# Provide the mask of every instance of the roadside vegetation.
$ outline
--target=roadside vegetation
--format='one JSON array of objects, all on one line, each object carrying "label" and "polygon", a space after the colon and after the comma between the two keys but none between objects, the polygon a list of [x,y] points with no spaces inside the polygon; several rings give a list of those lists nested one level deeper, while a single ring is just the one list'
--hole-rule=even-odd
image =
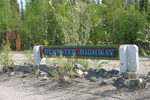
[{"label": "roadside vegetation", "polygon": [[[3,34],[7,31],[15,31],[21,35],[21,46],[22,50],[27,50],[31,49],[36,45],[96,45],[119,44],[135,44],[139,46],[141,55],[148,56],[150,55],[150,50],[149,52],[150,44],[150,1],[146,0],[102,0],[102,3],[98,0],[69,0],[71,1],[65,0],[27,0],[25,9],[22,4],[20,9],[17,4],[17,0],[1,0],[0,7],[0,44],[4,43],[2,42]],[[15,41],[10,40],[12,50],[15,50]]]}]

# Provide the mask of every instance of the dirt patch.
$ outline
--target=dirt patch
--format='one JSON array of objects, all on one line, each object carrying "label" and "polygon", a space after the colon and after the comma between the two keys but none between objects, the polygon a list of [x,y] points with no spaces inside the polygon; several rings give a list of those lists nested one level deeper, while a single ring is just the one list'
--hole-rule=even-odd
[{"label": "dirt patch", "polygon": [[[150,100],[150,88],[147,88],[135,90],[131,90],[127,88],[120,88],[122,89],[117,88],[113,85],[115,77],[107,78],[102,78],[110,84],[100,85],[99,81],[91,82],[89,78],[87,78],[83,75],[74,79],[72,83],[68,83],[62,84],[55,80],[56,79],[50,78],[47,80],[43,80],[43,76],[38,77],[34,75],[28,75],[24,77],[23,76],[27,66],[22,66],[21,64],[20,68],[22,69],[16,71],[15,75],[10,76],[10,74],[8,73],[0,74],[0,100],[82,100],[132,100]],[[142,57],[144,58],[140,58],[140,65],[141,63],[140,70],[141,68],[143,73],[147,73],[150,69],[150,58],[146,58]],[[113,61],[109,63],[111,64],[105,66],[106,70],[109,70],[114,69],[114,65],[116,69],[119,69],[118,61]],[[15,60],[19,59],[18,62],[23,63],[21,62],[26,62],[25,56],[24,55],[22,56],[18,54],[17,57],[15,54]],[[112,67],[110,69],[109,65],[110,66]]]},{"label": "dirt patch", "polygon": [[53,79],[43,80],[43,77],[39,76],[39,77],[34,76],[36,75],[30,75],[26,77],[22,78],[23,73],[21,72],[16,72],[16,74],[10,77],[8,73],[2,74],[1,73],[0,80],[0,99],[3,100],[34,100],[32,99],[39,100],[86,100],[133,100],[149,100],[150,98],[149,93],[150,95],[150,88],[146,88],[137,90],[131,90],[127,88],[123,88],[119,89],[114,86],[113,83],[113,78],[109,78],[104,80],[111,83],[103,85],[98,84],[100,83],[98,82],[92,82],[84,77],[85,76],[79,77],[74,79],[72,83],[57,83],[59,82]]}]

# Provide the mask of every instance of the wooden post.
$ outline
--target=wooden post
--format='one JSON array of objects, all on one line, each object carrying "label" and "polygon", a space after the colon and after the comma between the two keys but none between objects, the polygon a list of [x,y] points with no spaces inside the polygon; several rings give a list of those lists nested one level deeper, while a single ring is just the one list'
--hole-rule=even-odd
[{"label": "wooden post", "polygon": [[8,40],[16,40],[16,49],[17,51],[21,51],[21,47],[20,38],[20,34],[18,33],[15,32],[17,31],[13,31],[11,32],[6,32],[3,36],[3,41],[4,45],[8,45]]},{"label": "wooden post", "polygon": [[16,33],[16,38],[17,36],[16,41],[16,49],[17,51],[21,51],[21,47],[20,44],[21,46],[20,39],[20,34]]},{"label": "wooden post", "polygon": [[6,35],[7,34],[3,34],[3,43],[4,45],[8,45],[8,41]]}]

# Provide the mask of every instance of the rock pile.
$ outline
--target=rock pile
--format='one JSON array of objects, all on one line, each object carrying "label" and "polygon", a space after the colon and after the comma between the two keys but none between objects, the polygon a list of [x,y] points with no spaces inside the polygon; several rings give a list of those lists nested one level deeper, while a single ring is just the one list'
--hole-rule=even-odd
[{"label": "rock pile", "polygon": [[134,72],[124,72],[121,76],[114,81],[114,86],[116,86],[118,88],[124,88],[124,87],[128,88],[132,90],[145,88],[146,84],[147,83],[143,80],[145,79],[139,78],[141,77]]},{"label": "rock pile", "polygon": [[96,74],[97,75],[104,78],[117,77],[119,76],[119,71],[115,69],[113,69],[109,71],[106,70],[102,68],[98,69],[97,68],[95,72]]},{"label": "rock pile", "polygon": [[[84,69],[83,71],[83,66],[78,64],[73,68],[77,71],[76,72],[79,76],[83,75],[92,82],[96,82],[100,84],[98,85],[104,85],[112,83],[116,88],[128,88],[132,90],[138,89],[149,88],[150,86],[150,72],[148,72],[147,76],[143,76],[135,73],[136,72],[131,72],[129,71],[125,72],[121,75],[119,74],[119,70],[113,69],[108,71],[103,68],[97,69],[90,68],[90,69],[86,71]],[[83,73],[87,72],[87,74],[86,75]]]},{"label": "rock pile", "polygon": [[[99,86],[110,84],[114,85],[115,87],[119,89],[122,88],[128,88],[133,90],[138,89],[149,88],[150,86],[150,70],[147,74],[147,76],[143,76],[135,73],[135,72],[128,71],[121,74],[120,76],[119,71],[120,70],[115,69],[109,70],[107,71],[106,69],[102,68],[96,69],[92,68],[86,69],[80,64],[76,64],[73,68],[76,74],[76,76],[80,77],[85,78],[92,82],[96,82],[100,85]],[[44,82],[45,81],[48,80],[49,72],[51,72],[53,70],[57,70],[56,68],[44,65],[40,66],[41,67],[37,66],[30,65],[30,69],[28,66],[26,69],[22,70],[21,68],[22,67],[17,65],[13,67],[13,70],[19,70],[23,72],[24,73],[23,77],[25,77],[29,75],[26,73],[30,73],[31,71],[35,71],[37,70],[38,72],[37,75],[43,77]],[[70,77],[64,76],[64,81],[67,81],[69,78]],[[15,74],[14,72],[10,72],[9,76],[14,76]],[[24,68],[26,67],[24,66],[23,66]],[[38,67],[38,71],[37,69]]]}]

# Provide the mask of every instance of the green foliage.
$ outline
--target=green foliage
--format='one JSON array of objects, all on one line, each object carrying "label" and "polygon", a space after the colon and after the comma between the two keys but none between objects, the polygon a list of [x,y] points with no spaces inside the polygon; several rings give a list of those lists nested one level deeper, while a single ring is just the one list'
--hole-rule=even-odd
[{"label": "green foliage", "polygon": [[33,51],[31,50],[27,50],[23,52],[27,58],[28,59],[28,63],[31,64],[34,62],[33,59]]},{"label": "green foliage", "polygon": [[84,65],[82,66],[86,69],[90,67],[90,62],[86,59],[77,59],[76,62],[76,64],[79,64]]},{"label": "green foliage", "polygon": [[40,70],[40,65],[34,65],[33,54],[34,53],[30,50],[26,50],[25,52],[24,50],[25,55],[28,59],[27,66],[28,64],[29,72],[34,75],[39,76]]},{"label": "green foliage", "polygon": [[16,62],[12,60],[13,53],[12,53],[9,45],[3,46],[5,45],[0,46],[2,47],[2,51],[0,53],[0,63],[1,67],[5,73],[6,72],[8,71],[9,73],[9,69],[14,67],[14,62]]},{"label": "green foliage", "polygon": [[[150,31],[149,27],[150,19],[150,2],[147,0],[141,0],[139,3],[138,0],[102,0],[102,4],[98,2],[100,0],[74,0],[70,1],[66,0],[36,0],[36,2],[32,0],[26,2],[26,8],[21,13],[15,0],[1,0],[0,7],[0,38],[0,43],[2,43],[2,34],[8,31],[17,31],[21,36],[21,47],[23,50],[27,50],[31,49],[35,45],[94,45],[118,44],[136,44],[140,47],[140,51],[142,55],[149,55],[149,51],[150,43],[149,45],[150,37]],[[10,41],[12,45],[11,46],[12,49],[15,49],[15,41]]]},{"label": "green foliage", "polygon": [[[92,23],[91,25],[92,12],[92,8],[93,2],[87,3],[86,3],[80,0],[76,0],[76,4],[71,4],[68,2],[64,0],[62,2],[54,2],[55,12],[56,19],[61,29],[61,34],[58,34],[63,37],[61,42],[65,45],[86,45],[86,44],[88,40],[90,35],[89,32],[91,29]],[[57,3],[57,5],[55,4]]]},{"label": "green foliage", "polygon": [[[10,31],[19,31],[21,27],[21,23],[20,14],[19,6],[17,4],[17,0],[0,0],[0,43],[1,45],[3,41],[2,40],[3,36],[2,36],[5,32]],[[10,43],[13,50],[15,47],[14,42],[10,41]]]},{"label": "green foliage", "polygon": [[91,60],[94,61],[94,67],[99,68],[104,67],[101,65],[105,64],[108,64],[108,62],[104,61],[100,62],[100,60],[94,59]]},{"label": "green foliage", "polygon": [[71,56],[73,57],[68,59],[64,57],[63,58],[62,53],[59,57],[55,55],[53,56],[54,58],[57,57],[53,62],[52,64],[54,65],[55,70],[51,71],[50,74],[51,76],[56,78],[58,81],[67,82],[71,82],[71,81],[75,74],[73,70],[74,65],[74,61],[75,61],[73,56]]},{"label": "green foliage", "polygon": [[128,63],[129,67],[128,70],[131,72],[135,72],[137,67],[134,62],[133,60],[131,63]]}]

